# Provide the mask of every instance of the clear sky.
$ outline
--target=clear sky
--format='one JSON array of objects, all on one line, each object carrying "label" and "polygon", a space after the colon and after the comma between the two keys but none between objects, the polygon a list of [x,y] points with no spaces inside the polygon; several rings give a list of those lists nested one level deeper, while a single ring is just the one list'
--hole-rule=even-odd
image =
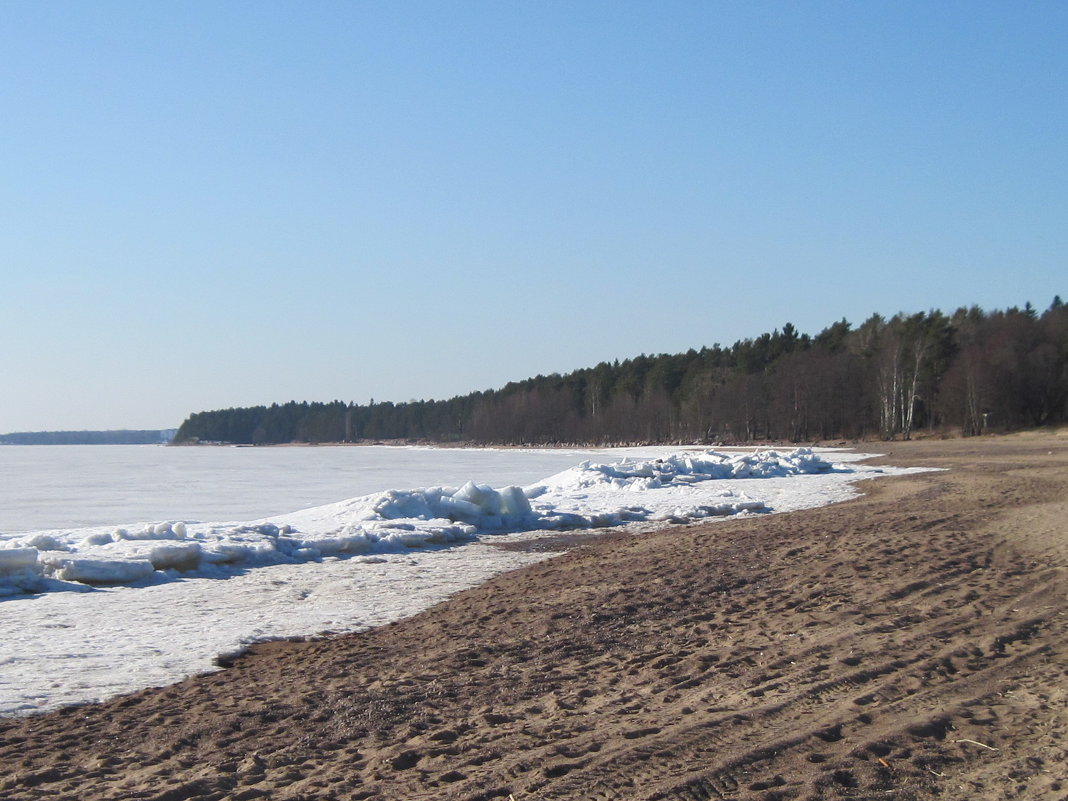
[{"label": "clear sky", "polygon": [[838,319],[977,304],[989,309],[1068,298],[1068,14],[1066,2],[593,2],[584,0],[336,2],[96,2],[5,0],[0,15],[0,431],[175,427],[192,411],[292,400],[355,401],[442,398],[619,358],[730,343],[791,323],[811,334]]}]

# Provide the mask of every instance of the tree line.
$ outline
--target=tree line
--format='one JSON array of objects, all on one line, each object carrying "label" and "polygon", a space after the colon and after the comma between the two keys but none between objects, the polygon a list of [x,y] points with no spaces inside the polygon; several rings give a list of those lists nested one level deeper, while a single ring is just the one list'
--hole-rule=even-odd
[{"label": "tree line", "polygon": [[95,444],[160,444],[169,443],[175,435],[176,429],[152,430],[122,430],[37,431],[33,432],[14,432],[0,435],[0,445],[72,445]]},{"label": "tree line", "polygon": [[1068,309],[1058,296],[1044,313],[1027,305],[988,312],[975,307],[961,308],[948,315],[936,310],[885,317],[875,313],[856,328],[843,318],[812,336],[798,332],[792,324],[726,348],[717,344],[680,354],[644,355],[567,373],[536,377],[450,399],[395,403],[295,402],[194,413],[182,424],[174,441],[261,444],[401,440],[446,443],[516,444],[793,441],[869,438],[909,438],[920,431],[953,430],[969,435],[1065,423],[1068,418]]}]

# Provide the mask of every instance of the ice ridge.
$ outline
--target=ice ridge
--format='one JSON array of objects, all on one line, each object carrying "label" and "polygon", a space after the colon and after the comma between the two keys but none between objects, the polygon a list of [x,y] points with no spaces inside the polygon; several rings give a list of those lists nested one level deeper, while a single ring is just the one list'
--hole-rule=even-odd
[{"label": "ice ridge", "polygon": [[852,470],[848,466],[832,464],[805,447],[784,454],[773,450],[734,455],[713,451],[676,453],[665,458],[600,464],[585,462],[525,488],[469,482],[460,487],[436,487],[385,491],[266,520],[238,523],[157,522],[128,527],[39,532],[0,543],[0,596],[88,588],[94,585],[133,585],[171,580],[183,576],[223,577],[251,567],[396,552],[470,541],[483,534],[613,526],[637,522],[686,522],[710,517],[769,511],[764,502],[733,490],[705,489],[705,482],[728,479],[773,478]]}]

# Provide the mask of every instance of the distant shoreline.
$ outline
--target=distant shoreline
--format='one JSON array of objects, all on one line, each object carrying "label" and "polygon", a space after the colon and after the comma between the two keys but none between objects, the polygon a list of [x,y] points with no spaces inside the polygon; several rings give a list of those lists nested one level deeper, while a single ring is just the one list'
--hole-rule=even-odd
[{"label": "distant shoreline", "polygon": [[375,440],[266,443],[240,443],[216,441],[192,441],[167,443],[175,447],[238,447],[261,448],[322,447],[418,447],[452,449],[526,449],[549,450],[591,450],[644,447],[715,448],[794,448],[804,447],[847,448],[869,445],[888,445],[897,443],[966,440],[982,441],[1021,436],[1068,436],[1068,427],[1055,426],[966,436],[959,430],[944,430],[915,434],[909,439],[887,439],[877,436],[846,439],[842,438],[793,442],[781,439],[742,441],[628,441],[608,442],[498,443],[474,441],[461,441],[445,442],[421,439],[373,439]]},{"label": "distant shoreline", "polygon": [[134,429],[14,432],[0,435],[0,445],[69,445],[120,444],[169,444],[175,437],[177,429]]}]

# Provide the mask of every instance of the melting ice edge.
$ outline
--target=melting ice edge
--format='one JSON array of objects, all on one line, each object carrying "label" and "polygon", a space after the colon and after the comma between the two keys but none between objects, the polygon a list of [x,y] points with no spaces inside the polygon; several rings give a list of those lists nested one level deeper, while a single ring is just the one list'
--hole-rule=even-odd
[{"label": "melting ice edge", "polygon": [[854,471],[847,465],[831,463],[805,447],[790,452],[758,451],[752,453],[680,452],[664,458],[603,464],[584,462],[526,488],[511,486],[500,488],[470,481],[460,487],[437,487],[380,492],[306,510],[243,523],[200,523],[192,521],[169,521],[129,526],[40,531],[0,542],[0,596],[66,590],[90,590],[93,585],[140,585],[172,580],[183,576],[224,577],[258,566],[390,553],[473,540],[484,534],[615,526],[636,522],[687,522],[717,516],[770,511],[764,502],[731,490],[715,490],[705,482],[727,479],[781,478],[806,474]]}]

